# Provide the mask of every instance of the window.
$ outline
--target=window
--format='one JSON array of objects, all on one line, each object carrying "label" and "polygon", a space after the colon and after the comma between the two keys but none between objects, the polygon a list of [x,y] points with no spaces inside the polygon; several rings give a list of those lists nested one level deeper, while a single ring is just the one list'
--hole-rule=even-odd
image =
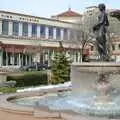
[{"label": "window", "polygon": [[13,24],[13,35],[14,35],[18,36],[19,30],[19,23],[14,21]]},{"label": "window", "polygon": [[64,29],[64,40],[67,40],[68,38],[68,36],[67,29]]},{"label": "window", "polygon": [[56,28],[56,36],[59,37],[60,37],[60,28]]},{"label": "window", "polygon": [[2,34],[7,35],[8,35],[8,29],[9,25],[8,27],[9,22],[7,20],[3,20],[2,23]]},{"label": "window", "polygon": [[72,40],[76,39],[75,36],[76,38],[76,33],[74,29],[71,29],[70,32],[70,39]]},{"label": "window", "polygon": [[37,34],[37,24],[32,24],[32,36],[36,36]]},{"label": "window", "polygon": [[23,23],[23,36],[28,36],[28,23]]},{"label": "window", "polygon": [[49,37],[52,37],[53,39],[53,27],[49,27]]},{"label": "window", "polygon": [[41,36],[45,36],[45,27],[46,26],[42,25],[40,27],[40,32]]}]

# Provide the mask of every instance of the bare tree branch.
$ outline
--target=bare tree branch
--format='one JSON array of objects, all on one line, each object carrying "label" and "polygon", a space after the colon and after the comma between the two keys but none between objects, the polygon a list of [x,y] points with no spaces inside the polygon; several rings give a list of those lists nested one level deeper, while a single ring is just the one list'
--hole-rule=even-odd
[{"label": "bare tree branch", "polygon": [[93,41],[93,37],[94,37],[90,32],[86,32],[84,29],[84,26],[82,29],[78,29],[78,30],[75,29],[71,30],[71,36],[70,37],[71,41],[78,45],[79,51],[80,49],[80,53],[81,59],[80,57],[81,61],[80,59],[81,63],[83,59],[84,52],[87,48],[90,43],[93,44],[95,44],[95,41]]}]

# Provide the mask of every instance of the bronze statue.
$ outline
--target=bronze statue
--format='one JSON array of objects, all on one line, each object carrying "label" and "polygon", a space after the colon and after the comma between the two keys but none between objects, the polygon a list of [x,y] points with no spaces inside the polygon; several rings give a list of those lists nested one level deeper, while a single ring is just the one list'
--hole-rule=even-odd
[{"label": "bronze statue", "polygon": [[98,23],[97,24],[93,26],[93,31],[96,35],[96,42],[99,55],[100,59],[100,61],[106,61],[108,57],[107,52],[106,42],[106,38],[107,28],[109,25],[108,17],[106,12],[106,8],[104,4],[99,4],[98,6],[100,13],[100,15],[98,17]]}]

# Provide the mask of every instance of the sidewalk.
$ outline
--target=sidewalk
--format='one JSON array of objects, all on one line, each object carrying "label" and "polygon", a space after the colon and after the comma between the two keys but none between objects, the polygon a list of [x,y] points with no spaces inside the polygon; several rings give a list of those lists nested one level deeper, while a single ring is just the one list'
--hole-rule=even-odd
[{"label": "sidewalk", "polygon": [[61,120],[63,119],[51,118],[46,118],[42,119],[44,118],[38,118],[40,117],[36,118],[32,116],[24,115],[23,115],[11,113],[2,111],[0,111],[0,120]]}]

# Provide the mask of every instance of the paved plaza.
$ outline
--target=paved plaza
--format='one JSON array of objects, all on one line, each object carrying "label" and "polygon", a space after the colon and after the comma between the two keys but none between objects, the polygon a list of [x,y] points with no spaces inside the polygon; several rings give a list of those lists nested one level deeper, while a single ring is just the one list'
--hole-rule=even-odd
[{"label": "paved plaza", "polygon": [[11,113],[3,111],[0,110],[0,120],[61,120],[63,119],[53,118],[41,118],[27,115],[23,115]]}]

